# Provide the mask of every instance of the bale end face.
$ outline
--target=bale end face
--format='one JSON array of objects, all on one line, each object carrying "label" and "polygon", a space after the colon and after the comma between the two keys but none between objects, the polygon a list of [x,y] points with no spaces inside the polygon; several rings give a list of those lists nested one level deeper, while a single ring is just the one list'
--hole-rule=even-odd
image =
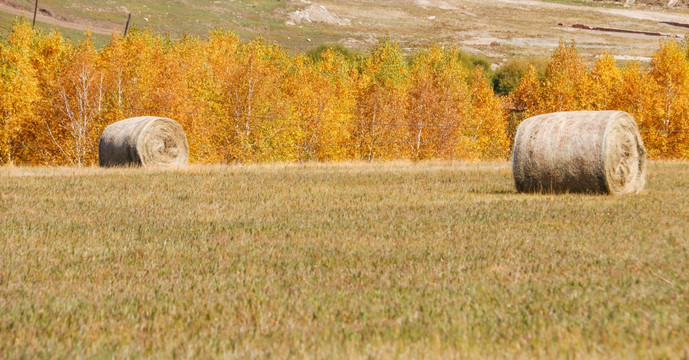
[{"label": "bale end face", "polygon": [[188,162],[188,143],[182,127],[176,121],[166,118],[146,116],[126,119],[109,125],[102,134],[99,144],[99,165],[105,167],[120,166],[168,167],[175,166],[185,166]]}]

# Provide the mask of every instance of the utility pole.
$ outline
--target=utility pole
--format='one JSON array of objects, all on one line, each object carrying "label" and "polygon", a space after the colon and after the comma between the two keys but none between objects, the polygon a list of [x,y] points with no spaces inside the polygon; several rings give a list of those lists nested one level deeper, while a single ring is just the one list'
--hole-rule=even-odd
[{"label": "utility pole", "polygon": [[131,13],[129,13],[124,32],[124,36],[128,35],[127,34],[130,23],[131,17]]},{"label": "utility pole", "polygon": [[32,27],[35,27],[36,20],[38,8],[38,0],[35,0],[35,5],[33,19]]}]

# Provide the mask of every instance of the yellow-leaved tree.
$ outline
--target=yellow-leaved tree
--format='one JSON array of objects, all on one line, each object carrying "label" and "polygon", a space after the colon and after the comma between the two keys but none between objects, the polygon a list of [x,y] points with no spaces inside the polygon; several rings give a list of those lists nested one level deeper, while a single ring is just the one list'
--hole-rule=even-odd
[{"label": "yellow-leaved tree", "polygon": [[573,44],[568,47],[562,43],[549,62],[545,80],[540,82],[532,71],[523,78],[515,90],[508,98],[508,104],[513,110],[522,111],[516,122],[526,117],[550,112],[570,110],[621,110],[631,113],[636,120],[650,156],[654,158],[689,158],[689,54],[676,41],[663,42],[651,61],[650,69],[644,69],[636,62],[627,63],[623,68],[618,68],[615,59],[607,54],[599,57],[589,69],[576,52]]},{"label": "yellow-leaved tree", "polygon": [[547,65],[546,70],[546,78],[541,89],[541,96],[538,109],[532,109],[533,113],[543,113],[563,111],[583,110],[590,109],[591,99],[591,83],[586,63],[581,58],[576,50],[574,42],[570,44],[561,43]]},{"label": "yellow-leaved tree", "polygon": [[665,151],[662,149],[663,133],[656,131],[657,118],[661,111],[661,103],[658,95],[660,91],[657,83],[649,78],[648,70],[643,70],[637,62],[633,62],[627,64],[621,71],[621,79],[619,88],[610,106],[610,109],[622,110],[632,114],[636,121],[642,136],[645,145],[651,157],[659,157]]},{"label": "yellow-leaved tree", "polygon": [[400,52],[397,44],[387,40],[381,42],[370,54],[360,61],[357,82],[356,122],[352,140],[356,145],[356,154],[358,158],[370,161],[382,159],[400,158],[405,157],[408,152],[407,131],[405,122],[408,99],[408,90],[409,78],[408,69],[404,58]]},{"label": "yellow-leaved tree", "polygon": [[409,148],[412,159],[417,160],[433,158],[454,158],[463,154],[462,131],[470,124],[470,96],[466,79],[467,75],[463,65],[459,58],[457,49],[446,50],[437,45],[425,51],[421,51],[414,57],[411,67],[409,90],[409,107],[407,120]]},{"label": "yellow-leaved tree", "polygon": [[614,110],[616,101],[622,80],[622,71],[618,68],[614,57],[607,53],[597,58],[590,71],[590,79],[589,83],[590,89],[590,98],[587,102],[589,103],[588,107],[592,110]]},{"label": "yellow-leaved tree", "polygon": [[[57,110],[62,103],[58,98],[62,79],[66,66],[74,52],[74,44],[64,40],[57,30],[47,34],[40,31],[34,31],[32,44],[34,51],[33,66],[38,84],[39,98],[34,115],[22,135],[24,141],[31,141],[31,148],[36,149],[42,148],[44,151],[35,151],[25,154],[24,160],[33,164],[69,164],[73,163],[62,152],[63,143],[54,139],[53,135],[60,137],[63,129],[58,126],[60,118],[56,116]],[[55,129],[58,133],[52,134],[50,129]]]},{"label": "yellow-leaved tree", "polygon": [[654,56],[651,63],[650,77],[657,85],[657,94],[660,111],[651,118],[652,137],[648,137],[651,141],[651,148],[658,152],[658,156],[674,158],[681,157],[685,158],[689,157],[689,60],[686,53],[676,41],[664,42]]},{"label": "yellow-leaved tree", "polygon": [[483,69],[477,66],[473,72],[470,85],[471,101],[471,111],[470,120],[463,132],[464,138],[469,140],[470,157],[480,159],[505,159],[509,151],[509,141],[507,115],[502,102],[494,93],[490,85],[483,75]]},{"label": "yellow-leaved tree", "polygon": [[542,79],[532,66],[508,98],[496,98],[481,69],[468,70],[466,56],[455,49],[432,46],[407,60],[393,41],[383,41],[367,54],[351,57],[342,49],[324,47],[312,58],[302,54],[291,55],[283,48],[260,39],[244,43],[232,32],[212,32],[208,39],[186,36],[177,40],[148,31],[133,30],[125,37],[114,35],[108,45],[96,49],[89,37],[78,43],[66,41],[56,32],[48,33],[33,29],[26,20],[16,21],[8,37],[0,39],[0,163],[95,165],[99,136],[107,125],[127,117],[149,115],[169,117],[181,123],[188,137],[191,162],[215,163],[224,162],[366,160],[447,158],[476,159],[505,158],[509,150],[507,145],[519,122],[528,116],[557,111],[615,109],[630,112],[637,121],[650,155],[657,158],[689,158],[689,49],[674,42],[663,42],[648,70],[634,61],[618,68],[615,58],[605,53],[588,66],[577,53],[574,44],[561,44],[551,57]]},{"label": "yellow-leaved tree", "polygon": [[290,109],[290,116],[293,120],[294,126],[290,129],[291,139],[296,151],[294,155],[298,161],[311,160],[338,160],[345,159],[351,156],[351,148],[347,143],[350,137],[350,125],[352,118],[352,112],[354,101],[354,94],[352,90],[353,68],[343,55],[329,49],[320,54],[320,60],[315,63],[306,56],[297,56],[293,59],[292,64],[284,81],[282,89]]},{"label": "yellow-leaved tree", "polygon": [[7,40],[0,42],[0,164],[22,163],[33,153],[44,149],[29,145],[31,141],[24,134],[27,130],[31,132],[30,126],[34,123],[33,118],[39,105],[40,97],[39,84],[33,62],[36,56],[33,44],[34,32],[29,23],[22,19],[15,23]]},{"label": "yellow-leaved tree", "polygon": [[97,161],[98,140],[102,131],[102,113],[106,90],[104,86],[104,75],[98,64],[98,55],[89,37],[67,53],[59,75],[56,80],[49,99],[53,105],[45,115],[46,131],[51,142],[58,150],[56,157],[53,161],[64,164],[82,165],[93,164]]},{"label": "yellow-leaved tree", "polygon": [[226,161],[243,162],[290,160],[295,149],[289,138],[288,129],[292,126],[283,95],[279,90],[288,62],[288,54],[278,46],[258,39],[245,44],[239,43],[235,35],[226,33],[214,33],[209,41],[208,50],[208,58],[212,89],[209,100],[215,128],[211,134],[214,146],[220,149]]}]

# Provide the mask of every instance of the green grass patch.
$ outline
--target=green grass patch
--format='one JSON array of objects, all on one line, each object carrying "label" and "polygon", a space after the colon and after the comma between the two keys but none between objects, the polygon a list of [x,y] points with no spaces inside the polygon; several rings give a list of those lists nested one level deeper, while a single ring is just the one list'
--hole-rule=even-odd
[{"label": "green grass patch", "polygon": [[[55,26],[38,21],[36,23],[36,28],[49,32],[52,31],[58,31],[64,38],[74,42],[78,42],[83,40],[86,38],[84,32],[82,31],[66,28]],[[9,14],[0,12],[0,36],[7,37],[12,29],[12,25],[19,17]],[[99,47],[104,46],[110,42],[111,36],[99,34],[92,34],[91,37],[95,45]],[[31,19],[27,20],[31,22]]]}]

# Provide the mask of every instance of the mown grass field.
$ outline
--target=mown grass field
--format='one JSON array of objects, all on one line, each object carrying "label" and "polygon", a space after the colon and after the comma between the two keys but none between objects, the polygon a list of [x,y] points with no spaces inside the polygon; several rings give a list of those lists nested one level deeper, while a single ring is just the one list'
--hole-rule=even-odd
[{"label": "mown grass field", "polygon": [[0,168],[0,358],[148,357],[397,358],[436,358],[497,357],[676,358],[689,356],[689,163],[650,163],[647,189],[641,195],[618,197],[579,195],[528,195],[515,193],[508,163],[434,163],[330,164],[193,167],[184,170]]}]

